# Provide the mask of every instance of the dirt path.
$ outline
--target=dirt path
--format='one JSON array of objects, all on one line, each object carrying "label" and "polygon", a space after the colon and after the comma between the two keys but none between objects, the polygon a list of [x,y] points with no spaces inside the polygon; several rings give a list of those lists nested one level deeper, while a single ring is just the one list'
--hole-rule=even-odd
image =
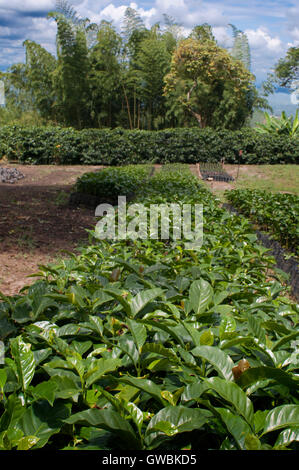
[{"label": "dirt path", "polygon": [[86,208],[72,208],[67,205],[69,193],[78,176],[88,171],[94,171],[102,167],[88,166],[37,166],[9,165],[5,164],[5,167],[17,167],[26,177],[15,184],[0,183],[0,290],[5,294],[14,294],[19,292],[20,288],[32,282],[27,276],[38,271],[38,265],[52,262],[62,255],[62,250],[75,251],[78,245],[89,237],[85,229],[94,227],[95,223],[94,211]]}]

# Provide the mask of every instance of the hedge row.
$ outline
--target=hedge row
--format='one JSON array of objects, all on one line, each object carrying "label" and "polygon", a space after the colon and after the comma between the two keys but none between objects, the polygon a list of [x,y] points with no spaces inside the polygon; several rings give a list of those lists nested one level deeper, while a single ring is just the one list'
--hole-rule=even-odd
[{"label": "hedge row", "polygon": [[[5,126],[0,129],[0,158],[5,156],[10,160],[16,160],[21,163],[36,164],[92,164],[115,165],[145,163],[159,163],[163,164],[177,162],[187,163],[204,162],[217,162],[224,158],[227,163],[270,164],[299,162],[299,140],[283,136],[264,135],[256,132],[252,129],[245,129],[238,131],[189,128],[174,129],[159,131],[132,131],[121,129],[108,130],[88,129],[77,131],[71,128],[47,127],[29,127]],[[240,159],[239,150],[244,151]]]}]

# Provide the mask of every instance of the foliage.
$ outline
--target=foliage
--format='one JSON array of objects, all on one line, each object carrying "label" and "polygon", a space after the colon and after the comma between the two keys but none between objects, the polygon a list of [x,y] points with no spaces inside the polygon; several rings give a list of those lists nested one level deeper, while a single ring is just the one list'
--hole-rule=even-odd
[{"label": "foliage", "polygon": [[[190,128],[161,130],[157,132],[118,129],[110,130],[87,129],[80,131],[71,128],[3,126],[0,130],[0,158],[5,156],[10,160],[17,160],[21,163],[44,164],[82,164],[113,165],[157,163],[175,163],[218,162],[223,159],[228,163],[241,163],[251,164],[299,163],[299,148],[298,139],[292,139],[284,135],[261,134],[251,129],[245,129],[238,131]],[[238,156],[241,149],[243,151],[242,156]]]},{"label": "foliage", "polygon": [[248,94],[254,77],[249,73],[240,61],[234,60],[228,52],[220,47],[211,39],[199,40],[191,38],[180,42],[179,46],[173,55],[170,72],[165,78],[165,96],[175,96],[180,105],[188,110],[195,118],[201,127],[218,127],[235,129],[241,127],[252,110],[252,105],[248,101]]},{"label": "foliage", "polygon": [[225,195],[230,202],[247,217],[249,217],[262,228],[270,232],[285,246],[291,250],[295,250],[299,254],[298,248],[299,244],[299,197],[295,195],[286,193],[272,193],[268,191],[260,190],[252,190],[244,189],[242,190],[226,191]]},{"label": "foliage", "polygon": [[251,67],[251,57],[250,48],[247,35],[242,31],[238,29],[235,25],[231,24],[229,25],[232,29],[233,33],[234,41],[231,53],[234,58],[242,62],[249,71]]},{"label": "foliage", "polygon": [[[10,112],[22,119],[22,114],[34,111],[36,115],[36,124],[45,118],[49,124],[58,124],[62,126],[72,126],[78,129],[87,128],[116,128],[157,130],[171,127],[194,126],[197,122],[187,108],[182,107],[177,97],[186,92],[184,82],[176,85],[178,95],[165,97],[163,93],[164,81],[170,70],[172,56],[176,56],[182,37],[182,28],[170,17],[164,14],[164,24],[157,23],[150,28],[146,27],[137,11],[131,6],[126,9],[120,33],[109,21],[102,21],[98,24],[90,22],[89,18],[82,18],[66,0],[57,0],[55,10],[48,14],[49,21],[55,21],[57,28],[56,40],[57,52],[55,57],[40,45],[29,39],[23,43],[26,50],[26,64],[13,64],[6,73],[0,73],[0,77],[5,79],[7,103]],[[246,94],[241,93],[244,75],[241,64],[231,67],[231,54],[217,46],[211,31],[211,26],[207,24],[195,26],[191,36],[193,41],[203,43],[211,41],[217,50],[208,50],[221,68],[221,75],[209,64],[214,75],[219,76],[213,87],[209,79],[209,89],[203,90],[203,97],[209,96],[213,117],[206,122],[213,127],[223,127],[238,128],[244,124],[247,115],[250,115],[254,106],[264,107],[265,103],[257,98],[257,91],[253,83]],[[243,33],[242,40],[242,61],[246,54]],[[10,114],[1,113],[3,118],[10,119]],[[227,60],[222,62],[224,55]],[[223,79],[219,78],[223,74]]]},{"label": "foliage", "polygon": [[266,274],[273,261],[256,242],[256,237],[245,219],[226,213],[212,196],[186,168],[175,165],[155,174],[139,202],[149,205],[158,202],[173,202],[180,183],[185,183],[177,200],[181,203],[204,203],[204,242],[199,252],[185,250],[185,240],[128,240],[100,241],[54,266],[40,266],[39,280],[14,297],[2,297],[0,308],[1,339],[5,341],[5,364],[0,367],[0,448],[5,449],[41,449],[49,450],[120,449],[239,449],[243,450],[270,449],[298,449],[298,357],[295,340],[298,335],[298,308],[284,296],[284,288],[278,280],[267,281]]},{"label": "foliage", "polygon": [[120,168],[113,167],[106,168],[97,172],[86,173],[79,178],[78,179],[74,188],[76,192],[98,196],[100,198],[106,198],[108,197],[117,200],[118,195],[127,196],[132,195],[140,191],[152,171],[152,167],[149,165],[131,165]]},{"label": "foliage", "polygon": [[290,47],[287,52],[285,57],[280,59],[274,68],[274,71],[268,75],[267,81],[262,85],[266,94],[274,93],[275,89],[281,87],[291,90],[293,82],[299,79],[299,47]]},{"label": "foliage", "polygon": [[285,112],[283,111],[280,118],[274,116],[270,116],[266,111],[265,114],[265,120],[266,120],[265,124],[261,123],[260,122],[256,128],[257,132],[264,133],[274,134],[287,135],[291,137],[298,138],[299,136],[299,118],[298,111],[297,109],[295,117],[291,116],[287,117]]}]

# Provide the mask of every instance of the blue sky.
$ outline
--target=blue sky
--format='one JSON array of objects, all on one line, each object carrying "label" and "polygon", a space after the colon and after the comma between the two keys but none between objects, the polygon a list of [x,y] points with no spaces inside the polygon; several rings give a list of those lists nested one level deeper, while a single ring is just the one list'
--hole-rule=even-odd
[{"label": "blue sky", "polygon": [[[298,0],[196,0],[135,0],[134,2],[122,0],[72,0],[70,2],[80,15],[88,18],[92,21],[98,22],[102,19],[113,21],[116,27],[120,27],[125,9],[129,6],[135,8],[148,26],[163,20],[163,13],[167,13],[178,21],[182,26],[182,34],[186,36],[193,26],[207,22],[213,27],[213,32],[220,46],[229,48],[232,41],[231,31],[227,24],[232,23],[247,34],[252,53],[252,71],[255,75],[259,85],[264,78],[278,60],[285,55],[288,48],[292,46],[299,46],[299,4]],[[46,14],[55,8],[55,0],[0,0],[0,69],[4,70],[15,62],[24,62],[25,58],[22,44],[25,39],[30,39],[39,43],[54,54],[55,50],[55,42],[56,26],[53,20],[46,20]],[[283,93],[279,93],[272,99],[275,104],[275,108],[280,107],[292,112],[295,108],[291,103],[290,97]]]}]

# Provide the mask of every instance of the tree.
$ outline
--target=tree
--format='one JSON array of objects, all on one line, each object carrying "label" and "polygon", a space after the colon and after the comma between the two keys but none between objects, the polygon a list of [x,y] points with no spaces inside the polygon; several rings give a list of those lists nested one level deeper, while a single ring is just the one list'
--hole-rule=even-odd
[{"label": "tree", "polygon": [[92,116],[95,125],[100,127],[104,126],[111,127],[116,120],[120,109],[121,91],[121,68],[120,59],[122,47],[122,39],[115,29],[112,24],[103,20],[99,26],[96,41],[90,53],[90,63],[91,67],[90,76],[90,83],[92,102]]},{"label": "tree", "polygon": [[228,25],[232,28],[234,40],[233,46],[231,51],[231,55],[237,60],[241,61],[250,72],[251,66],[251,55],[250,48],[247,35],[242,31],[237,28],[232,23]]},{"label": "tree", "polygon": [[26,66],[25,71],[28,91],[31,95],[35,106],[40,113],[41,116],[50,120],[55,118],[55,112],[54,108],[55,96],[53,81],[53,77],[56,66],[56,61],[55,57],[38,44],[32,41],[27,40],[23,43],[26,49]]},{"label": "tree", "polygon": [[129,41],[133,33],[137,31],[143,31],[146,29],[142,20],[135,9],[128,7],[125,12],[123,22],[122,32],[126,42],[130,42]]},{"label": "tree", "polygon": [[277,88],[281,87],[286,89],[291,90],[294,82],[299,80],[299,47],[292,47],[288,49],[285,57],[280,59],[277,64],[276,64],[272,73],[268,74],[267,80],[263,84],[263,88],[266,95],[274,93]]},{"label": "tree", "polygon": [[90,68],[85,28],[86,22],[74,23],[62,14],[57,12],[52,12],[47,16],[54,18],[57,24],[57,67],[55,71],[55,80],[57,97],[56,108],[63,118],[65,125],[81,128],[90,124],[91,118],[90,111],[91,100],[88,76]]},{"label": "tree", "polygon": [[212,32],[212,28],[209,24],[205,23],[204,24],[195,26],[192,31],[189,37],[193,39],[201,42],[208,41],[212,41],[216,43],[216,40]]},{"label": "tree", "polygon": [[217,45],[214,40],[207,38],[203,40],[195,39],[191,37],[181,42],[179,46],[173,55],[170,73],[166,76],[164,92],[167,97],[176,97],[178,103],[193,116],[201,127],[209,126],[213,127],[240,128],[252,111],[252,104],[248,102],[248,91],[254,79],[253,75],[248,71],[240,61],[234,60],[228,52]]},{"label": "tree", "polygon": [[137,59],[137,67],[138,87],[139,95],[144,105],[144,111],[147,119],[147,128],[151,130],[154,122],[156,127],[163,123],[163,119],[159,119],[159,116],[165,116],[165,110],[164,106],[165,102],[165,97],[163,96],[164,78],[170,67],[171,56],[167,49],[167,44],[157,32],[153,30],[150,38],[144,40],[141,44]]}]

